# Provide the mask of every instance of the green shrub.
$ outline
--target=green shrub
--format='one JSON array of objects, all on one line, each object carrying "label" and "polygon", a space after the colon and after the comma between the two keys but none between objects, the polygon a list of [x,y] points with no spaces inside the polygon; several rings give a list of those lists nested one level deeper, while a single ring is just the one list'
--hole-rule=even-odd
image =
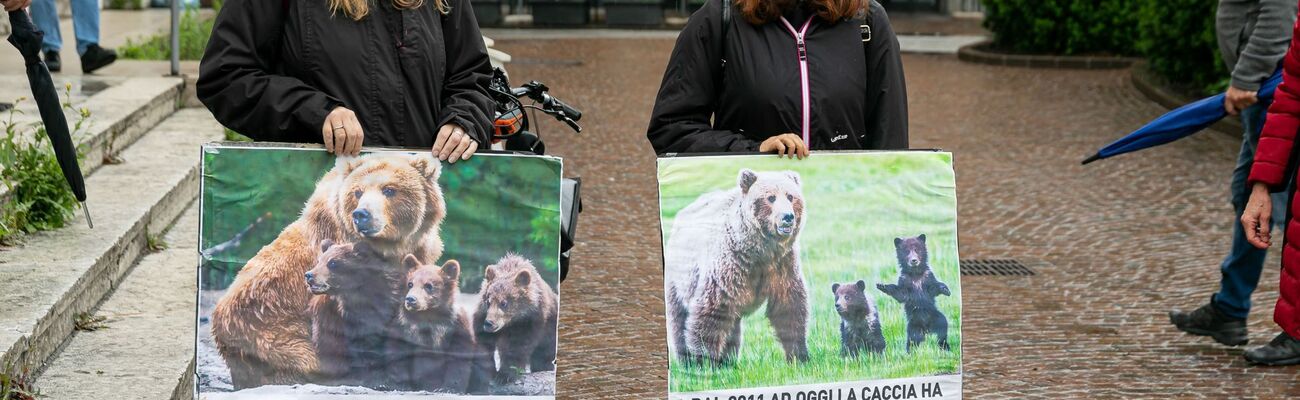
[{"label": "green shrub", "polygon": [[29,377],[5,372],[0,369],[0,400],[34,400],[42,397],[40,393],[32,388]]},{"label": "green shrub", "polygon": [[[179,29],[180,59],[185,60],[197,60],[201,59],[210,37],[215,18],[209,17],[201,17],[196,9],[186,9],[181,16]],[[128,39],[126,44],[118,48],[119,55],[125,59],[156,60],[170,60],[170,35],[168,31],[136,40]]]},{"label": "green shrub", "polygon": [[983,0],[985,16],[984,25],[994,34],[994,45],[999,49],[1022,53],[1041,53],[1070,55],[1099,53],[1122,55],[1137,54],[1133,45],[1138,35],[1138,10],[1142,4],[1155,1],[1147,0]]},{"label": "green shrub", "polygon": [[[4,134],[0,138],[0,180],[8,190],[8,196],[0,207],[0,243],[7,242],[20,235],[40,231],[61,228],[74,218],[78,203],[63,175],[54,152],[49,144],[45,128],[40,124],[22,125],[13,122],[14,114],[18,112],[16,108],[10,110],[9,118],[4,124]],[[82,108],[79,112],[81,119],[77,122],[73,134],[79,131],[91,114]],[[29,125],[35,132],[24,132]],[[65,108],[71,106],[65,102]]]},{"label": "green shrub", "polygon": [[1220,92],[1225,89],[1230,77],[1218,51],[1214,25],[1217,0],[1163,0],[1146,2],[1139,11],[1139,30],[1142,34],[1136,46],[1148,59],[1152,71],[1175,84],[1178,89],[1196,95]]},{"label": "green shrub", "polygon": [[142,8],[141,0],[109,0],[105,6],[106,9],[121,10],[138,10]]}]

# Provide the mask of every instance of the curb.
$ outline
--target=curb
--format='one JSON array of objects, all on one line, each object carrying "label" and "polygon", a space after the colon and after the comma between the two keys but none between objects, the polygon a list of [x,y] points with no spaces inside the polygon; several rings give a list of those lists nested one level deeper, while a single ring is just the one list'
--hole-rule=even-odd
[{"label": "curb", "polygon": [[[1172,110],[1196,100],[1168,89],[1161,83],[1162,80],[1151,72],[1146,61],[1135,62],[1130,72],[1130,80],[1134,87],[1148,99],[1160,105],[1168,110]],[[1239,119],[1235,118],[1225,118],[1212,125],[1210,129],[1229,135],[1240,136],[1244,129]]]},{"label": "curb", "polygon": [[991,65],[1036,68],[1075,69],[1086,69],[1090,70],[1127,68],[1139,60],[1138,58],[1121,57],[1070,56],[1052,55],[1035,55],[999,53],[985,50],[992,44],[992,40],[986,40],[959,48],[957,54],[960,60],[974,63]]}]

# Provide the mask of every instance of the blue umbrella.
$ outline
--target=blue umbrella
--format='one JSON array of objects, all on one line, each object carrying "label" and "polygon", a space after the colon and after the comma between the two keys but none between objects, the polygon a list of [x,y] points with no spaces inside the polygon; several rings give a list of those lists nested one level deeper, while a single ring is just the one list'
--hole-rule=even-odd
[{"label": "blue umbrella", "polygon": [[[1227,116],[1224,106],[1225,94],[1219,94],[1180,107],[1161,116],[1135,131],[1101,149],[1094,155],[1083,161],[1085,165],[1095,161],[1172,142],[1201,131]],[[1280,69],[1263,84],[1257,94],[1260,101],[1272,99],[1278,85],[1283,81]]]}]

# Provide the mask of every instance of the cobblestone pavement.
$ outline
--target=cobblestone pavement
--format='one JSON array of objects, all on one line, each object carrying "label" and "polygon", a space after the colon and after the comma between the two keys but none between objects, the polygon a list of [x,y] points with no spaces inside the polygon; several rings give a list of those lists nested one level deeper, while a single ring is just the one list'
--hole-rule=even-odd
[{"label": "cobblestone pavement", "polygon": [[[970,398],[1279,398],[1300,396],[1300,368],[1252,368],[1241,360],[1241,350],[1180,334],[1167,324],[1166,311],[1176,307],[1191,308],[1204,303],[1217,285],[1217,263],[1228,248],[1231,216],[1225,193],[1239,140],[1211,131],[1171,145],[1082,167],[1078,162],[1101,145],[1163,112],[1131,88],[1126,71],[1036,70],[965,64],[950,56],[905,56],[911,104],[913,148],[943,148],[956,154],[963,258],[1016,258],[1036,265],[1037,277],[970,277],[963,279],[966,395]],[[559,388],[561,398],[662,398],[666,388],[661,266],[653,154],[643,134],[672,42],[668,40],[510,40],[497,43],[517,61],[509,67],[514,80],[543,79],[557,96],[586,111],[584,134],[569,135],[555,122],[542,124],[551,154],[566,156],[566,174],[583,176],[586,202],[572,274],[563,287]],[[1272,266],[1266,270],[1251,318],[1251,344],[1265,344],[1277,330],[1270,319],[1279,275]]]}]

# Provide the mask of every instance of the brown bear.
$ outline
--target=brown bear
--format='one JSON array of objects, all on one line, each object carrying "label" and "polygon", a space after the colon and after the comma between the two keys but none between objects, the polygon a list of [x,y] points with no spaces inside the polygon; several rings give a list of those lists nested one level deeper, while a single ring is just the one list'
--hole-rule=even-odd
[{"label": "brown bear", "polygon": [[402,255],[413,253],[425,260],[437,260],[443,251],[438,229],[444,218],[446,207],[441,189],[437,182],[441,169],[440,162],[428,154],[413,155],[380,153],[354,158],[339,158],[336,166],[319,180],[299,219],[285,228],[274,241],[260,250],[240,271],[224,296],[218,300],[211,318],[213,339],[230,369],[234,388],[240,389],[265,385],[302,383],[318,377],[320,364],[312,336],[312,316],[308,306],[311,296],[302,278],[320,253],[319,244],[328,239],[337,242],[365,242],[399,269]]},{"label": "brown bear", "polygon": [[[386,385],[386,377],[383,373],[387,361],[385,353],[390,326],[397,317],[398,307],[405,295],[404,275],[366,242],[351,244],[336,244],[327,239],[321,244],[322,252],[313,268],[304,275],[309,292],[318,296],[312,301],[311,312],[323,318],[314,318],[312,336],[318,350],[322,379],[334,384],[358,385],[380,389]],[[321,298],[329,298],[329,302],[315,301]]]},{"label": "brown bear", "polygon": [[800,269],[798,238],[805,219],[805,204],[799,176],[795,171],[757,172],[743,168],[739,173],[736,187],[704,194],[677,213],[665,249],[666,304],[671,347],[681,362],[727,364],[738,354],[742,338],[741,319],[766,304],[766,314],[783,349],[787,362],[808,360],[807,335],[809,309],[806,284]]},{"label": "brown bear", "polygon": [[495,352],[500,362],[493,381],[500,384],[513,382],[524,372],[554,371],[557,350],[558,302],[557,295],[543,279],[529,260],[509,253],[493,265],[486,267],[478,306],[474,316],[474,324],[479,341],[490,352]]},{"label": "brown bear", "polygon": [[865,294],[866,284],[864,280],[859,280],[853,284],[845,284],[833,283],[832,288],[835,298],[835,308],[841,319],[840,329],[841,337],[841,357],[849,358],[856,357],[863,352],[882,354],[887,346],[884,338],[877,308],[873,299]]},{"label": "brown bear", "polygon": [[441,268],[435,265],[423,266],[414,255],[409,255],[402,261],[408,271],[399,314],[387,347],[387,353],[390,361],[387,369],[392,381],[398,389],[451,393],[486,394],[493,367],[491,355],[476,344],[469,314],[456,306],[456,299],[459,294],[459,282],[460,264],[454,260],[448,261]]}]

